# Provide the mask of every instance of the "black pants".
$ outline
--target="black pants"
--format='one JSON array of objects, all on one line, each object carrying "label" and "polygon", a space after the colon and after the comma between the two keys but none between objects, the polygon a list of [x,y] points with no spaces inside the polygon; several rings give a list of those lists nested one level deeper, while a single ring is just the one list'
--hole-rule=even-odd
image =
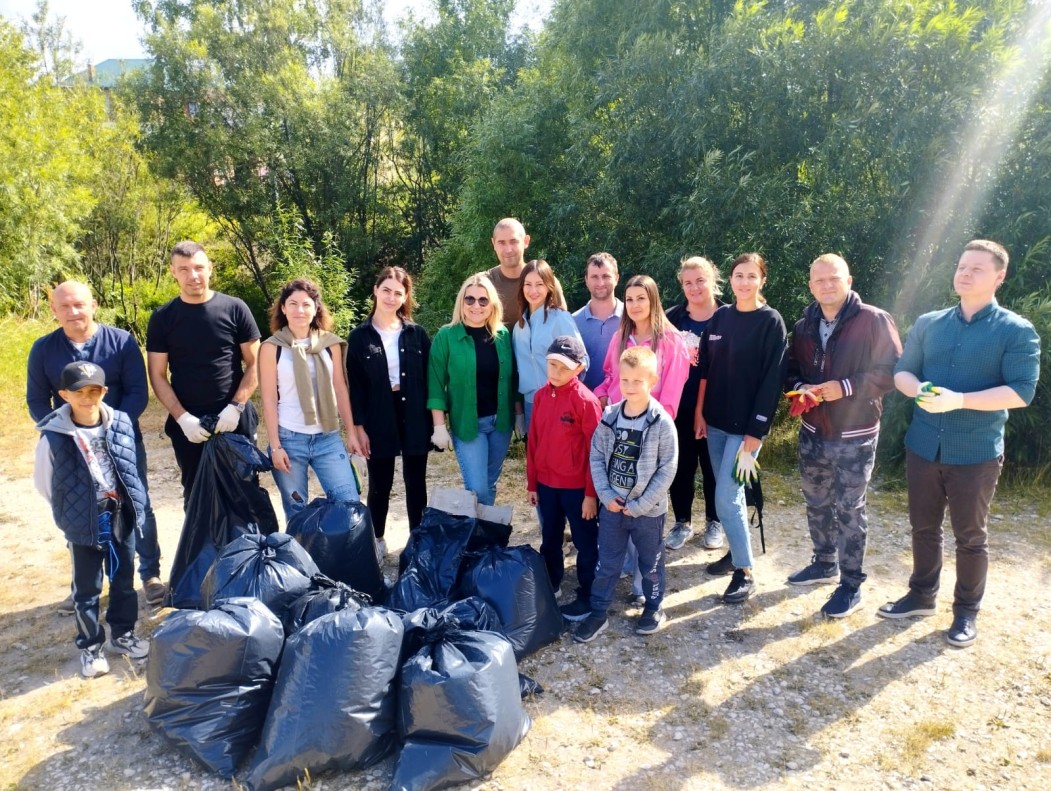
[{"label": "black pants", "polygon": [[541,551],[552,586],[557,591],[563,579],[564,569],[563,540],[565,525],[568,520],[573,542],[577,550],[577,571],[578,587],[576,591],[577,598],[589,603],[598,561],[598,518],[586,519],[582,518],[582,507],[585,494],[584,489],[564,489],[551,487],[537,483],[538,502],[537,506],[542,535]]},{"label": "black pants", "polygon": [[[170,438],[177,463],[180,469],[184,503],[184,511],[187,505],[203,452],[204,443],[193,443],[188,440],[175,419],[169,415],[165,425],[165,433]],[[240,417],[240,422],[235,432],[250,438],[254,444],[257,437],[257,414],[252,404],[248,402]],[[191,411],[196,417],[201,418],[206,415]]]},{"label": "black pants", "polygon": [[679,447],[678,467],[669,491],[672,508],[676,522],[692,522],[692,509],[695,493],[695,478],[698,467],[701,469],[706,521],[719,521],[715,501],[716,479],[707,447],[707,439],[696,439],[694,435],[693,422],[693,410],[691,409],[688,416],[680,410],[676,423]]},{"label": "black pants", "polygon": [[109,587],[109,601],[106,614],[106,620],[114,637],[120,637],[133,629],[138,614],[138,603],[134,587],[135,551],[135,532],[133,528],[123,541],[114,545],[116,556],[115,561],[111,558],[109,548],[99,549],[92,546],[69,544],[72,561],[72,589],[77,636],[75,642],[78,648],[92,648],[102,643],[106,638],[105,628],[100,624],[99,612],[103,581],[103,571],[116,569]]},{"label": "black pants", "polygon": [[[396,457],[378,458],[372,455],[367,462],[369,478],[368,484],[367,505],[370,512],[375,534],[377,539],[384,537],[389,504],[393,483]],[[426,472],[428,455],[407,455],[402,457],[407,512],[410,532],[420,524],[427,499]]]}]

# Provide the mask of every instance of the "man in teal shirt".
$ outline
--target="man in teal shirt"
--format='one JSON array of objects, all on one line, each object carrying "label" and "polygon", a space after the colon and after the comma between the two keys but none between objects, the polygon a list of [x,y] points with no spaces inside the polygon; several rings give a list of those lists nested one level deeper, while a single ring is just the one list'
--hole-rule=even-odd
[{"label": "man in teal shirt", "polygon": [[1001,245],[984,239],[968,242],[955,270],[953,285],[961,301],[958,306],[922,315],[913,327],[894,373],[897,390],[917,402],[906,437],[908,492],[914,566],[907,595],[878,609],[879,616],[894,618],[934,615],[942,562],[942,522],[947,505],[955,538],[957,575],[953,605],[954,620],[945,637],[953,647],[971,646],[977,638],[976,620],[988,575],[988,512],[1003,463],[1004,431],[1009,409],[1026,407],[1034,396],[1039,376],[1040,340],[1031,323],[996,303],[995,292],[1005,279],[1009,254]]}]

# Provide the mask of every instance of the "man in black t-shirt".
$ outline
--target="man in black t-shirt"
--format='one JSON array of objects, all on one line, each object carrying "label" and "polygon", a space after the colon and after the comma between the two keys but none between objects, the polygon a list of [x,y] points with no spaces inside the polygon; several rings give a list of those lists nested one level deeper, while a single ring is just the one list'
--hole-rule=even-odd
[{"label": "man in black t-shirt", "polygon": [[201,416],[216,416],[215,432],[233,431],[255,439],[257,416],[249,400],[257,385],[257,361],[260,333],[248,307],[242,300],[209,289],[212,265],[201,245],[189,240],[175,245],[171,255],[171,271],[180,288],[179,296],[154,312],[148,324],[146,345],[149,379],[155,394],[170,414],[165,426],[180,468],[185,506],[193,486],[205,441],[211,435],[201,424]]}]

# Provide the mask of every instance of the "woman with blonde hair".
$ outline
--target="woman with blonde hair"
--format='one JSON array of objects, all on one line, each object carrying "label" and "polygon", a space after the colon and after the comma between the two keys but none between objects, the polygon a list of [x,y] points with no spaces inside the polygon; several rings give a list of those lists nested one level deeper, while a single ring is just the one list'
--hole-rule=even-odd
[{"label": "woman with blonde hair", "polygon": [[705,507],[705,527],[703,545],[705,549],[717,549],[723,546],[724,538],[715,503],[715,477],[708,451],[707,439],[695,439],[693,420],[700,377],[699,346],[706,327],[717,309],[724,304],[718,297],[722,293],[719,271],[709,260],[699,255],[682,258],[678,277],[685,299],[667,311],[667,320],[681,332],[690,355],[689,376],[683,389],[676,421],[679,444],[679,459],[676,474],[669,492],[675,522],[664,544],[670,550],[680,549],[693,534],[692,511],[695,493],[695,476],[700,466]]},{"label": "woman with blonde hair", "polygon": [[456,298],[451,321],[437,332],[432,342],[428,370],[428,407],[431,411],[434,425],[431,443],[442,450],[454,449],[465,487],[475,493],[480,503],[491,505],[495,503],[496,486],[509,445],[517,407],[513,387],[513,358],[511,334],[502,324],[502,307],[494,285],[484,272],[466,278]]},{"label": "woman with blonde hair", "polygon": [[[332,320],[315,283],[301,278],[285,284],[270,310],[270,326],[273,333],[259,348],[259,378],[264,421],[268,433],[273,471],[287,521],[308,502],[308,468],[313,468],[327,497],[336,500],[359,500],[360,494],[347,449],[359,451],[344,366],[345,342],[331,331]],[[347,446],[340,435],[340,418],[347,432]]]},{"label": "woman with blonde hair", "polygon": [[512,334],[519,391],[523,397],[525,422],[524,430],[528,431],[536,392],[547,383],[547,367],[546,354],[554,339],[563,335],[582,340],[574,318],[561,304],[561,286],[547,261],[534,259],[526,263],[520,282],[518,298],[521,316],[514,325]]}]

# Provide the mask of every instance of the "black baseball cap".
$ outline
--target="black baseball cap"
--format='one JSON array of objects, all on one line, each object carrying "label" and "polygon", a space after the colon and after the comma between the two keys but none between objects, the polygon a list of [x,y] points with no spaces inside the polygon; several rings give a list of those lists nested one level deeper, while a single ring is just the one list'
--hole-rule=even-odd
[{"label": "black baseball cap", "polygon": [[587,352],[581,341],[572,336],[563,335],[555,338],[547,351],[546,358],[557,360],[568,368],[572,369],[584,364],[587,359]]},{"label": "black baseball cap", "polygon": [[60,376],[60,390],[75,391],[91,385],[105,387],[105,374],[103,369],[94,363],[83,361],[68,363],[63,369]]}]

